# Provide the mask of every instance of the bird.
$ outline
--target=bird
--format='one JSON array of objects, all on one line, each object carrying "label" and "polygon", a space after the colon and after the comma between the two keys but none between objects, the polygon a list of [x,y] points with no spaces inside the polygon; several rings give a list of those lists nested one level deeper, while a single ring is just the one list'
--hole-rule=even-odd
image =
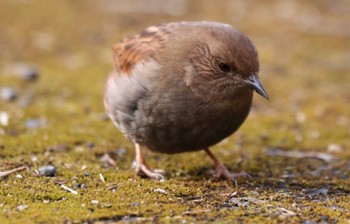
[{"label": "bird", "polygon": [[164,180],[164,173],[154,170],[147,165],[143,152],[145,148],[158,153],[172,154],[204,150],[213,161],[215,165],[215,171],[213,177],[231,180],[235,179],[239,174],[231,173],[227,168],[212,152],[209,148],[229,136],[237,130],[245,120],[251,108],[254,91],[268,100],[268,95],[259,79],[259,62],[257,49],[249,38],[231,25],[212,21],[183,21],[166,23],[148,27],[136,35],[126,37],[113,46],[113,69],[108,76],[103,99],[106,112],[116,127],[134,144],[136,157],[134,163],[134,167],[137,175],[158,180]]}]

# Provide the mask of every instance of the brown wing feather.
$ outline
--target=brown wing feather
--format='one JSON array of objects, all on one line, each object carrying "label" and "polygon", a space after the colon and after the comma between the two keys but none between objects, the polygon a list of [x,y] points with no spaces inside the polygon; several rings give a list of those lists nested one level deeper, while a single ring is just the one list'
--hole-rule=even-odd
[{"label": "brown wing feather", "polygon": [[124,73],[129,74],[137,63],[141,61],[146,61],[150,59],[157,60],[155,56],[155,52],[158,51],[164,47],[164,42],[169,34],[170,32],[169,28],[173,27],[169,24],[166,25],[152,26],[146,29],[140,33],[134,36],[128,37],[124,39],[113,47],[113,60],[115,68],[119,71]]}]

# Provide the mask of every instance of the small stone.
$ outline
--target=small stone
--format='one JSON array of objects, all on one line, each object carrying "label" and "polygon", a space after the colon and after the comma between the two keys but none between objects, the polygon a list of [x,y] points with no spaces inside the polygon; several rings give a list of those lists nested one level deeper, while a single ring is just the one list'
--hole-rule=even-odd
[{"label": "small stone", "polygon": [[55,176],[56,172],[56,168],[54,166],[50,165],[46,166],[44,166],[39,168],[38,170],[40,175],[47,176],[51,176],[49,177]]},{"label": "small stone", "polygon": [[9,116],[7,112],[2,112],[1,110],[0,115],[0,125],[4,126],[8,126],[9,122]]},{"label": "small stone", "polygon": [[111,208],[112,206],[112,204],[106,203],[108,204],[103,204],[102,207],[105,208]]},{"label": "small stone", "polygon": [[34,163],[38,162],[38,158],[37,157],[33,155],[32,157],[31,155],[31,161]]},{"label": "small stone", "polygon": [[134,202],[130,205],[134,207],[135,207],[139,205],[139,203],[138,202]]},{"label": "small stone", "polygon": [[159,193],[164,194],[168,194],[168,192],[167,191],[163,189],[158,188],[153,191]]},{"label": "small stone", "polygon": [[17,174],[16,177],[16,178],[21,179],[23,179],[23,176],[21,174]]},{"label": "small stone", "polygon": [[89,172],[85,172],[84,174],[86,177],[90,176],[90,173]]},{"label": "small stone", "polygon": [[28,208],[28,206],[26,205],[21,205],[16,208],[18,211],[22,211]]},{"label": "small stone", "polygon": [[95,205],[96,205],[100,202],[97,200],[91,200],[91,203]]},{"label": "small stone", "polygon": [[0,89],[0,98],[5,101],[12,101],[16,99],[18,95],[17,96],[17,92],[12,88],[8,87],[4,87]]}]

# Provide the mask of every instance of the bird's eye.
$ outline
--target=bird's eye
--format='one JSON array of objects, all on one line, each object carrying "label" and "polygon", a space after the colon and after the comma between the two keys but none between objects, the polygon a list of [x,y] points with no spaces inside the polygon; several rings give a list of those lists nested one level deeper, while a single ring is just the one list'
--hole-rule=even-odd
[{"label": "bird's eye", "polygon": [[222,62],[220,63],[219,64],[219,68],[224,72],[228,72],[232,69],[231,68],[228,64]]}]

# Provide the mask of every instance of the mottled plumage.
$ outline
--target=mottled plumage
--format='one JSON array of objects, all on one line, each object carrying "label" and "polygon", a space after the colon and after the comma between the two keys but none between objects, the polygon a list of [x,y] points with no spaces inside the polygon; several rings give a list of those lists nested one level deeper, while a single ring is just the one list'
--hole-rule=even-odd
[{"label": "mottled plumage", "polygon": [[[177,153],[205,149],[210,156],[208,147],[217,143],[237,130],[247,116],[251,106],[253,89],[266,98],[267,96],[258,79],[257,74],[259,70],[258,54],[252,42],[245,36],[230,25],[212,22],[178,22],[149,27],[139,34],[126,38],[113,47],[113,56],[115,69],[110,75],[107,81],[104,100],[107,112],[114,123],[123,134],[136,144],[138,172],[157,179],[162,178],[161,174],[156,174],[147,167],[142,156],[140,146],[144,146],[153,151],[165,153]],[[218,176],[222,175],[229,179],[228,170],[221,163],[216,165],[221,167]]]}]

